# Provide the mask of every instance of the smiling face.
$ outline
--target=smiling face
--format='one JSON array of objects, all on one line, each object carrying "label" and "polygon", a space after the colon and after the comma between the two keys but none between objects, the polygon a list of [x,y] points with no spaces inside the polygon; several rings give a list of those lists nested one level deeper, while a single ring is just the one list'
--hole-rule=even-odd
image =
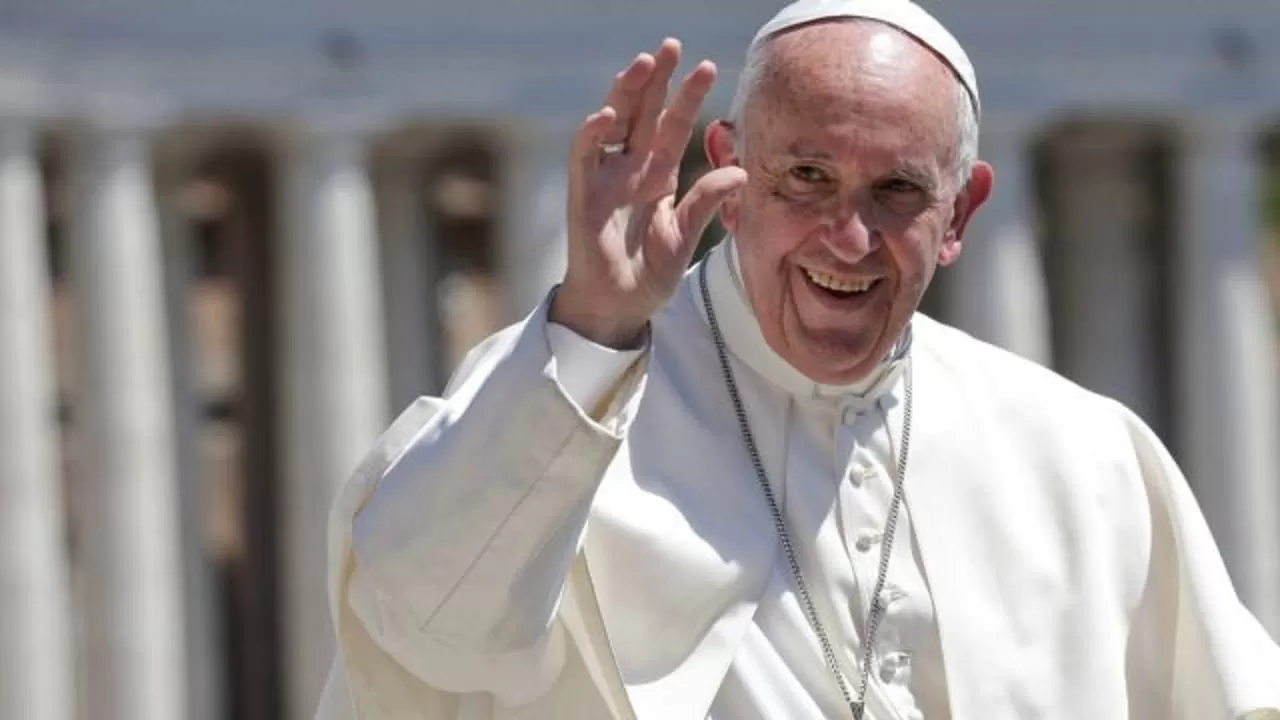
[{"label": "smiling face", "polygon": [[706,137],[707,152],[714,166],[739,165],[746,169],[749,182],[722,208],[721,221],[737,241],[745,289],[768,345],[797,369],[819,383],[844,384],[867,376],[892,348],[918,306],[938,264],[948,265],[959,256],[963,226],[990,191],[991,169],[979,162],[963,184],[958,176],[960,138],[957,81],[943,62],[906,34],[873,22],[839,21],[801,27],[774,39],[739,127],[713,123]]}]

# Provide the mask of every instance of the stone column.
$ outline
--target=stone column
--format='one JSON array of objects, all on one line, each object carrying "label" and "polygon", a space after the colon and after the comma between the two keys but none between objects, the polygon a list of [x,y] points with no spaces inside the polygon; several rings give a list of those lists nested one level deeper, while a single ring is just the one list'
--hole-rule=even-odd
[{"label": "stone column", "polygon": [[398,412],[422,394],[435,394],[442,391],[439,365],[441,336],[437,289],[440,274],[437,239],[428,217],[425,178],[421,162],[423,155],[415,146],[402,147],[384,163],[377,187],[388,337],[389,390],[392,410]]},{"label": "stone column", "polygon": [[80,321],[83,377],[77,418],[82,419],[85,444],[79,486],[85,495],[78,533],[85,631],[86,705],[96,720],[168,720],[188,715],[174,409],[158,216],[154,196],[149,135],[138,127],[94,127],[79,136],[74,171],[74,229],[70,246],[71,268]]},{"label": "stone column", "polygon": [[366,163],[366,143],[362,133],[340,128],[301,128],[288,142],[284,172],[284,230],[278,264],[282,274],[284,321],[282,325],[283,449],[286,482],[281,503],[285,550],[283,624],[286,640],[287,718],[311,718],[333,656],[334,645],[327,596],[326,561],[328,512],[336,492],[388,421],[386,367],[375,205]]},{"label": "stone column", "polygon": [[31,718],[73,720],[76,702],[65,532],[56,407],[48,261],[45,242],[45,196],[35,151],[35,132],[23,121],[6,121],[0,125],[0,349],[0,452],[0,588],[0,684],[0,718]]},{"label": "stone column", "polygon": [[993,194],[975,216],[965,234],[962,256],[951,272],[948,312],[957,325],[975,336],[1043,364],[1051,364],[1050,320],[1045,275],[1037,233],[1029,127],[995,118],[983,127],[980,156],[996,170]]},{"label": "stone column", "polygon": [[1059,234],[1049,251],[1060,312],[1055,314],[1055,352],[1060,370],[1089,388],[1120,400],[1157,428],[1164,423],[1164,395],[1155,363],[1165,356],[1157,330],[1161,326],[1160,287],[1164,279],[1147,242],[1154,195],[1140,172],[1137,133],[1109,128],[1088,130],[1056,141],[1053,147],[1054,200]]},{"label": "stone column", "polygon": [[223,716],[223,657],[220,640],[222,626],[219,608],[221,602],[215,568],[208,541],[209,514],[207,468],[202,456],[202,434],[204,402],[198,377],[199,325],[191,304],[196,282],[191,235],[179,195],[192,172],[193,151],[180,145],[158,154],[157,193],[170,357],[172,376],[180,537],[181,566],[184,578],[184,607],[189,705],[186,720],[214,720]]},{"label": "stone column", "polygon": [[1277,443],[1280,438],[1280,357],[1276,343],[1276,321],[1269,307],[1261,263],[1261,220],[1257,129],[1244,122],[1210,121],[1188,133],[1184,149],[1181,206],[1185,212],[1177,276],[1181,338],[1178,385],[1183,393],[1179,416],[1182,460],[1242,597],[1274,635],[1280,638],[1280,457]]},{"label": "stone column", "polygon": [[507,322],[524,318],[563,277],[567,259],[566,213],[568,156],[573,125],[569,124],[562,128],[548,124],[530,123],[507,134],[504,153],[505,169],[502,181],[503,195],[499,243],[500,270],[507,311]]}]

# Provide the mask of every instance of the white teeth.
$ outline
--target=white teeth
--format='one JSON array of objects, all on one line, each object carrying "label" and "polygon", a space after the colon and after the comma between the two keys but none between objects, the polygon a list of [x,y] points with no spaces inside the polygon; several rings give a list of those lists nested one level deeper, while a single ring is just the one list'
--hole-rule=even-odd
[{"label": "white teeth", "polygon": [[819,286],[833,291],[845,293],[858,293],[865,292],[874,284],[874,280],[851,282],[842,281],[828,274],[806,269],[805,272],[812,282]]}]

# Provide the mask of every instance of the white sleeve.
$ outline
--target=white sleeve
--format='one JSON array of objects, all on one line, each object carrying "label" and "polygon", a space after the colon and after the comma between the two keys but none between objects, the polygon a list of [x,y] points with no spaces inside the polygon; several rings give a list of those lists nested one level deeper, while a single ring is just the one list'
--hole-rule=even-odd
[{"label": "white sleeve", "polygon": [[549,321],[546,326],[547,337],[551,352],[556,361],[559,380],[567,395],[581,408],[588,409],[597,405],[609,390],[614,387],[623,374],[643,353],[644,349],[628,350],[618,350],[600,345],[583,337],[565,326]]},{"label": "white sleeve", "polygon": [[1136,613],[1132,666],[1138,676],[1162,678],[1160,685],[1172,691],[1169,711],[1162,707],[1159,717],[1198,719],[1211,717],[1247,720],[1280,720],[1280,647],[1238,597],[1218,546],[1184,475],[1167,449],[1145,423],[1128,408],[1119,408],[1130,432],[1152,508],[1153,523],[1163,538],[1163,548],[1150,567],[1151,596]]},{"label": "white sleeve", "polygon": [[[626,432],[644,387],[644,352],[613,352],[549,327],[545,307],[474,354],[426,419],[406,426],[384,465],[334,514],[335,536],[331,552],[336,602],[351,610],[359,626],[393,663],[432,689],[452,693],[487,692],[514,706],[538,696],[558,675],[563,651],[556,616],[562,589],[585,528],[596,489]],[[348,675],[385,676],[361,671],[374,665],[344,651]],[[552,336],[562,354],[552,355]]]}]

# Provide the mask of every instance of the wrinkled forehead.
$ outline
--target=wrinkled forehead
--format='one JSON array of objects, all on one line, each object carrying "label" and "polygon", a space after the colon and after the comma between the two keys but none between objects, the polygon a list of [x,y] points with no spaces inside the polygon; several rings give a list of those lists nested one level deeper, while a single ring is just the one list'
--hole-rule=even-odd
[{"label": "wrinkled forehead", "polygon": [[753,141],[773,145],[804,135],[812,143],[832,145],[834,153],[842,146],[867,148],[870,136],[885,150],[896,147],[905,153],[947,155],[956,143],[960,96],[953,72],[931,50],[895,28],[870,21],[842,20],[817,23],[788,30],[772,40],[765,56],[755,94],[748,105],[746,123]]}]

